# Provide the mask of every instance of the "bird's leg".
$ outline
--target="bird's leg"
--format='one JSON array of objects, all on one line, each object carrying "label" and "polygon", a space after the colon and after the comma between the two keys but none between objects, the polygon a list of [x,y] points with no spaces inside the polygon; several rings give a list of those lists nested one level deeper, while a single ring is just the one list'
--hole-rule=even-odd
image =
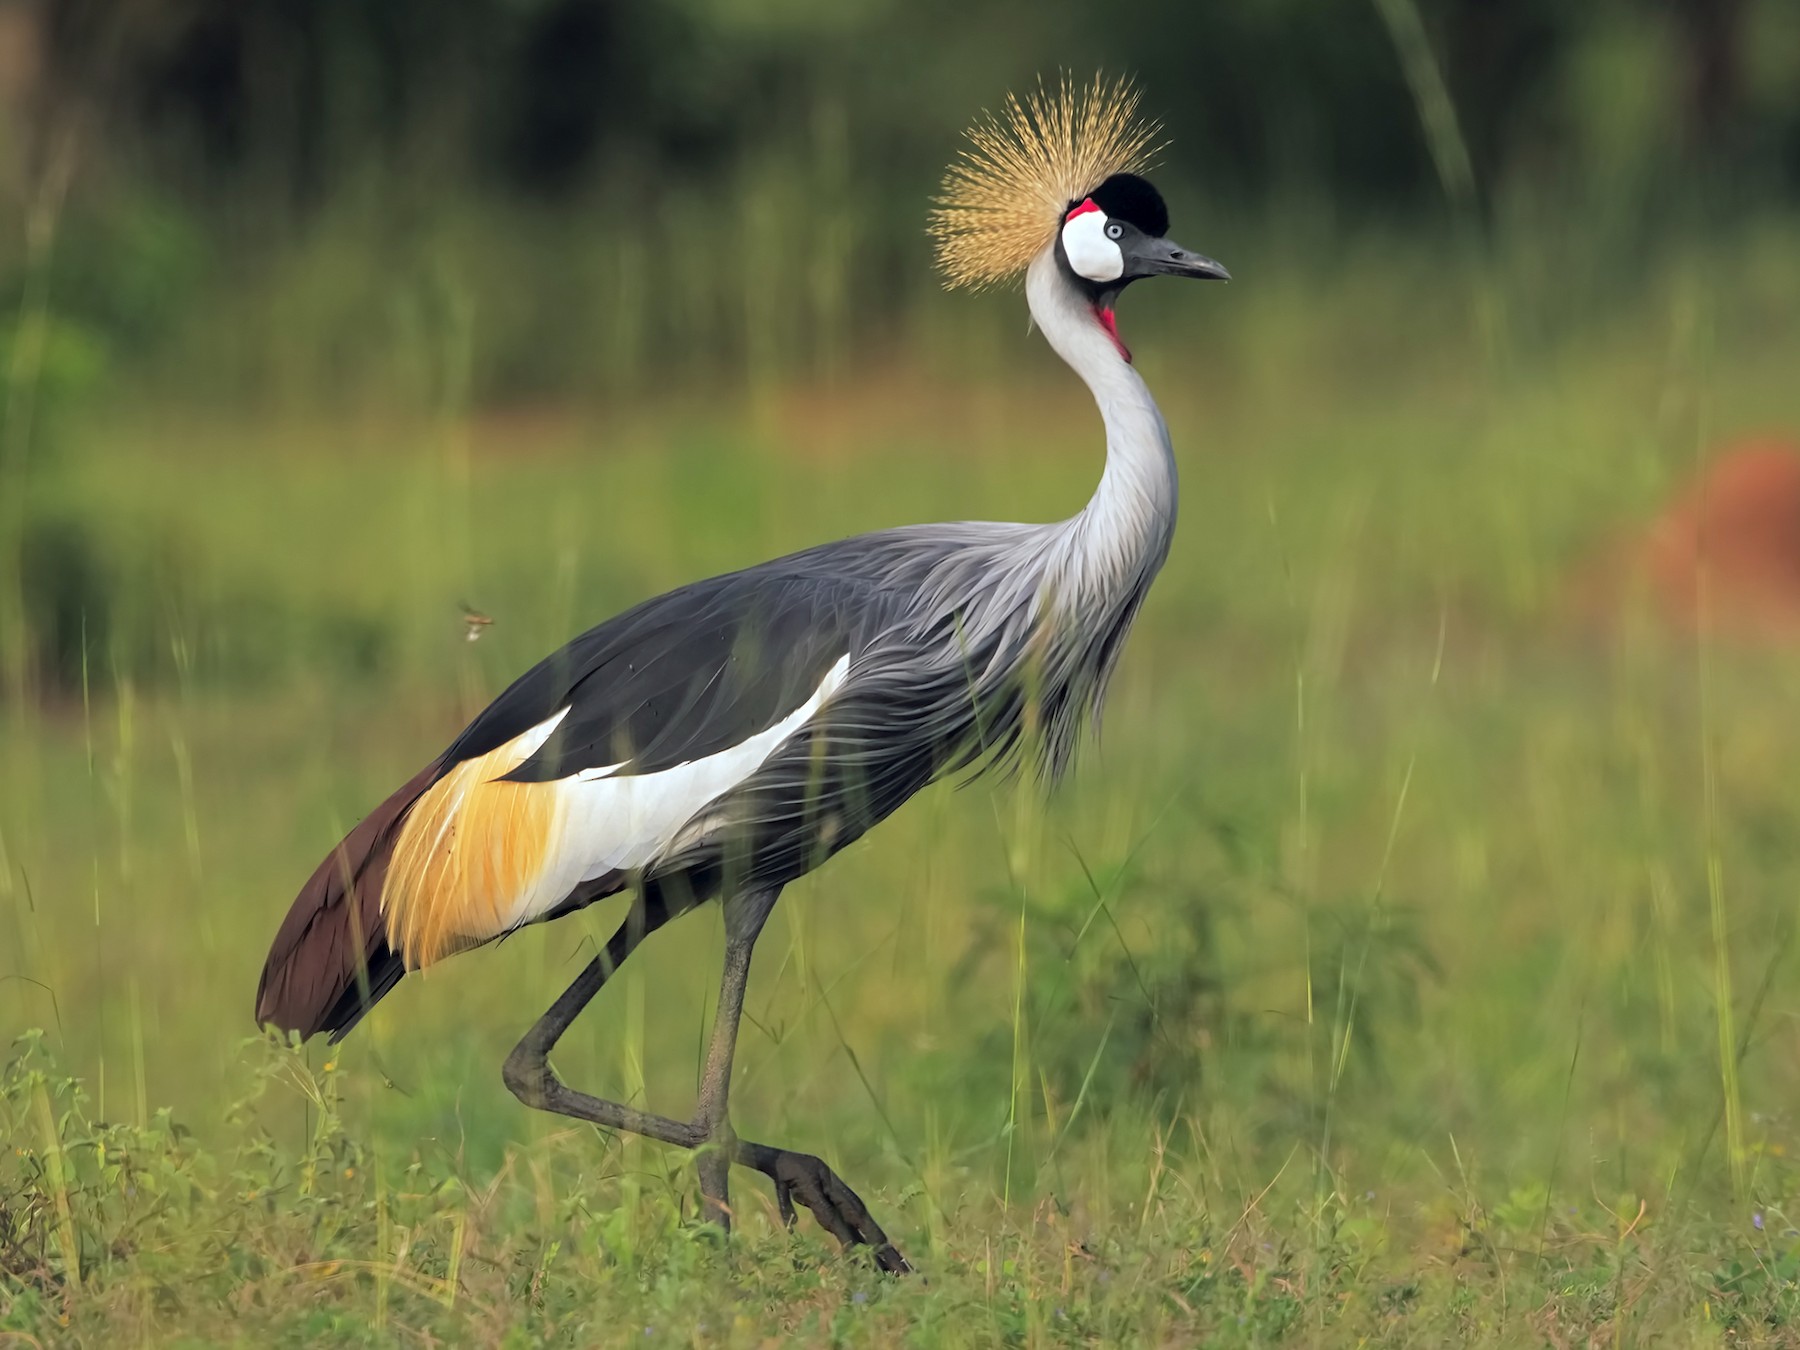
[{"label": "bird's leg", "polygon": [[818,1157],[737,1139],[729,1122],[728,1099],[733,1057],[754,945],[779,893],[754,892],[737,895],[725,903],[726,947],[718,1010],[698,1097],[695,1124],[705,1131],[707,1142],[697,1163],[706,1215],[730,1229],[728,1174],[733,1161],[762,1172],[773,1181],[781,1218],[791,1227],[795,1221],[794,1200],[798,1200],[846,1248],[856,1245],[870,1246],[881,1269],[900,1274],[912,1269],[852,1190]]},{"label": "bird's leg", "polygon": [[733,1162],[761,1171],[773,1181],[782,1220],[793,1225],[797,1200],[844,1246],[870,1246],[881,1269],[901,1274],[912,1269],[857,1197],[827,1165],[815,1156],[737,1139],[729,1124],[728,1103],[731,1069],[753,948],[778,892],[745,893],[726,902],[726,952],[719,1004],[693,1122],[680,1122],[577,1092],[564,1085],[547,1063],[555,1043],[619,965],[669,917],[666,907],[654,900],[637,907],[608,942],[605,951],[591,962],[514,1049],[503,1068],[506,1084],[526,1105],[693,1150],[705,1149],[697,1163],[707,1216],[729,1228],[728,1171]]},{"label": "bird's leg", "polygon": [[858,1245],[870,1247],[879,1269],[897,1274],[910,1273],[914,1268],[889,1240],[858,1196],[819,1157],[738,1139],[733,1146],[733,1161],[762,1172],[773,1182],[782,1219],[791,1227],[795,1221],[795,1200],[813,1212],[815,1219],[847,1249]]},{"label": "bird's leg", "polygon": [[697,1160],[704,1215],[729,1231],[731,1218],[729,1199],[729,1173],[736,1141],[729,1122],[728,1099],[735,1047],[756,932],[743,936],[733,932],[729,920],[719,999],[708,1054],[697,1096],[695,1125],[703,1131],[706,1142]]},{"label": "bird's leg", "polygon": [[574,1091],[562,1083],[548,1063],[548,1055],[562,1035],[612,974],[648,935],[668,920],[667,907],[657,900],[640,900],[606,945],[511,1052],[502,1070],[508,1087],[525,1105],[692,1149],[703,1140],[697,1127]]},{"label": "bird's leg", "polygon": [[729,1172],[737,1143],[729,1122],[728,1098],[736,1044],[754,945],[780,893],[780,887],[730,892],[722,905],[725,922],[725,951],[719,998],[709,1048],[698,1091],[694,1124],[707,1141],[697,1161],[704,1215],[729,1231],[731,1218],[729,1199]]}]

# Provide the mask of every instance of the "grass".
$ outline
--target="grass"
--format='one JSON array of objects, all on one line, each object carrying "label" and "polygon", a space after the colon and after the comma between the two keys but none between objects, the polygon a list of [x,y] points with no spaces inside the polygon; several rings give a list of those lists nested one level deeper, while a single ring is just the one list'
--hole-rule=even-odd
[{"label": "grass", "polygon": [[[1103,740],[1051,802],[1003,784],[937,789],[785,896],[759,952],[733,1103],[746,1134],[820,1152],[859,1189],[926,1277],[897,1284],[777,1226],[757,1177],[736,1178],[741,1238],[725,1247],[696,1225],[693,1173],[679,1155],[525,1113],[499,1084],[500,1058],[607,931],[616,902],[409,980],[341,1050],[282,1048],[249,1036],[250,990],[282,906],[329,843],[531,659],[639,595],[837,533],[932,517],[1044,518],[1075,509],[1097,473],[1097,426],[1081,392],[1017,331],[1015,296],[929,305],[881,377],[697,396],[692,390],[522,413],[203,414],[168,390],[80,416],[31,507],[89,540],[110,616],[71,678],[0,720],[0,1026],[11,1040],[0,1099],[0,1342],[746,1344],[1487,1344],[1790,1343],[1797,1323],[1794,816],[1798,669],[1785,651],[1697,647],[1621,599],[1599,622],[1567,598],[1581,566],[1656,504],[1719,436],[1793,420],[1795,276],[1780,223],[1656,265],[1595,323],[1502,245],[1480,274],[1379,241],[1345,244],[1327,282],[1229,258],[1247,284],[1204,295],[1134,295],[1126,325],[1173,424],[1184,473],[1183,530],[1117,681]],[[658,935],[576,1025],[557,1057],[570,1082],[682,1115],[699,1069],[721,939],[711,910]],[[466,642],[463,602],[496,621]],[[973,351],[981,379],[949,375]]]}]

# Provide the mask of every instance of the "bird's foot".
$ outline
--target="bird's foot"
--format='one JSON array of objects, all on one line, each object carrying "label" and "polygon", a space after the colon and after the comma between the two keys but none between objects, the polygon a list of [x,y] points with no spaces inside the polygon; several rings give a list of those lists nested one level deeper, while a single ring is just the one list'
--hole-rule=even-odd
[{"label": "bird's foot", "polygon": [[796,1221],[794,1201],[810,1209],[816,1220],[846,1248],[868,1246],[879,1269],[896,1274],[911,1273],[914,1268],[889,1240],[857,1195],[817,1156],[741,1141],[737,1142],[736,1161],[765,1174],[774,1184],[778,1208],[784,1222],[791,1227]]}]

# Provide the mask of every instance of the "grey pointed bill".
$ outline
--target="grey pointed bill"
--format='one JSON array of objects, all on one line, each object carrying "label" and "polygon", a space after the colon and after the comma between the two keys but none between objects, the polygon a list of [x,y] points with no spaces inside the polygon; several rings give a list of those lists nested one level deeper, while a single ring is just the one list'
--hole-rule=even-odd
[{"label": "grey pointed bill", "polygon": [[1197,279],[1230,281],[1230,274],[1222,264],[1204,255],[1184,248],[1172,241],[1164,238],[1144,238],[1125,252],[1125,275],[1130,278],[1164,275]]}]

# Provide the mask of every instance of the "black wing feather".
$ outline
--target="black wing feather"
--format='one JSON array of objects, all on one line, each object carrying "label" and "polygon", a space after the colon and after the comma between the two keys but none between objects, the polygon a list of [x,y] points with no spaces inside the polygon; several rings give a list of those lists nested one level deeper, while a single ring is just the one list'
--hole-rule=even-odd
[{"label": "black wing feather", "polygon": [[767,566],[692,584],[649,600],[581,635],[520,677],[470,724],[445,755],[449,765],[489,752],[568,707],[569,711],[545,745],[506,777],[516,782],[554,781],[591,768],[622,764],[621,774],[648,774],[725,750],[780,721],[809,698],[838,659],[854,649],[873,616],[867,587],[851,579]]}]

